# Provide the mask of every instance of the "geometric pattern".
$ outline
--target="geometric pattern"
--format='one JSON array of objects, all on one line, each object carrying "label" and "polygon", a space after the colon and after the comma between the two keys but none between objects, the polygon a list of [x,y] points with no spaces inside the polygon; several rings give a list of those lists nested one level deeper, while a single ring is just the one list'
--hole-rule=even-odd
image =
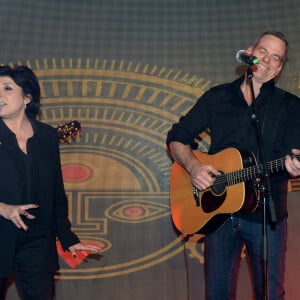
[{"label": "geometric pattern", "polygon": [[[169,206],[169,175],[171,164],[165,145],[166,135],[172,124],[192,106],[196,100],[210,84],[202,79],[180,71],[139,64],[102,60],[52,60],[26,62],[36,73],[39,79],[42,91],[41,120],[53,126],[73,120],[79,121],[81,125],[81,137],[73,143],[61,145],[62,170],[69,203],[69,215],[74,230],[82,240],[91,240],[100,243],[103,250],[99,259],[88,259],[88,264],[81,264],[75,269],[70,269],[62,260],[57,279],[82,279],[117,276],[147,268],[173,257],[183,251],[182,238],[174,229],[171,220]],[[204,133],[201,144],[203,149],[207,148],[209,137]]]}]

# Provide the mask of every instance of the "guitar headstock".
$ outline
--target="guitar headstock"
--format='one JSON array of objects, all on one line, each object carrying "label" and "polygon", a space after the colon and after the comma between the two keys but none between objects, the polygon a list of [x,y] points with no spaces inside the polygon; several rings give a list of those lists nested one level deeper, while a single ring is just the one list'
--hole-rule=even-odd
[{"label": "guitar headstock", "polygon": [[78,121],[74,120],[69,122],[68,122],[57,126],[58,142],[61,144],[68,144],[72,141],[81,136],[81,125]]}]

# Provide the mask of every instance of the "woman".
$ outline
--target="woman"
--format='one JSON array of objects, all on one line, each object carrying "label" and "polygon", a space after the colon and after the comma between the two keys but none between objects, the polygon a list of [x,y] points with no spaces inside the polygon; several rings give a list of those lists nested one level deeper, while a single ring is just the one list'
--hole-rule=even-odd
[{"label": "woman", "polygon": [[7,277],[12,271],[18,289],[23,300],[45,299],[52,299],[54,295],[54,275],[58,267],[58,258],[56,248],[56,236],[59,239],[64,249],[69,251],[75,256],[77,251],[84,250],[95,252],[102,250],[94,245],[83,245],[78,238],[71,230],[71,225],[68,218],[68,204],[64,189],[56,130],[50,126],[34,119],[39,112],[40,100],[40,87],[37,78],[31,69],[25,66],[12,67],[8,66],[0,66],[0,210],[0,237],[1,245],[0,268],[0,297],[3,292]]}]

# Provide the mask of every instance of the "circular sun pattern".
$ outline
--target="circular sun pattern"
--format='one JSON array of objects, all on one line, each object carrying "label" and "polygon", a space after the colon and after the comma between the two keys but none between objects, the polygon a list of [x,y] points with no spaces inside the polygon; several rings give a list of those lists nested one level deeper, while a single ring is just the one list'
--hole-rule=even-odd
[{"label": "circular sun pattern", "polygon": [[[40,81],[42,93],[41,120],[53,126],[73,120],[80,122],[81,128],[81,137],[61,146],[62,170],[69,203],[69,214],[74,230],[82,240],[97,242],[104,249],[100,261],[91,261],[72,270],[61,261],[61,268],[57,277],[61,279],[82,279],[118,276],[144,269],[167,260],[176,255],[183,250],[181,238],[174,231],[171,221],[169,207],[169,176],[171,161],[167,153],[165,143],[166,135],[172,124],[192,106],[200,95],[210,86],[210,82],[183,72],[140,63],[91,60],[58,60],[26,62],[28,66],[34,69]],[[209,143],[208,133],[201,135],[200,148],[206,149]],[[119,251],[119,247],[131,249],[125,256]],[[135,247],[138,240],[139,247]]]}]

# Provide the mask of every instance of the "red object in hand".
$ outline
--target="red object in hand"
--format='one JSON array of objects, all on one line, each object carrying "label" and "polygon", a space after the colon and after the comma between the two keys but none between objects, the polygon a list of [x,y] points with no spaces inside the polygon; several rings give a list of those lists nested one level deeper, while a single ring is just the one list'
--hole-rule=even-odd
[{"label": "red object in hand", "polygon": [[57,251],[59,255],[66,263],[66,264],[72,268],[76,268],[80,263],[82,263],[91,252],[89,251],[84,250],[76,251],[76,256],[72,256],[74,255],[70,252],[63,249],[61,244],[59,240],[57,240],[56,243]]}]

